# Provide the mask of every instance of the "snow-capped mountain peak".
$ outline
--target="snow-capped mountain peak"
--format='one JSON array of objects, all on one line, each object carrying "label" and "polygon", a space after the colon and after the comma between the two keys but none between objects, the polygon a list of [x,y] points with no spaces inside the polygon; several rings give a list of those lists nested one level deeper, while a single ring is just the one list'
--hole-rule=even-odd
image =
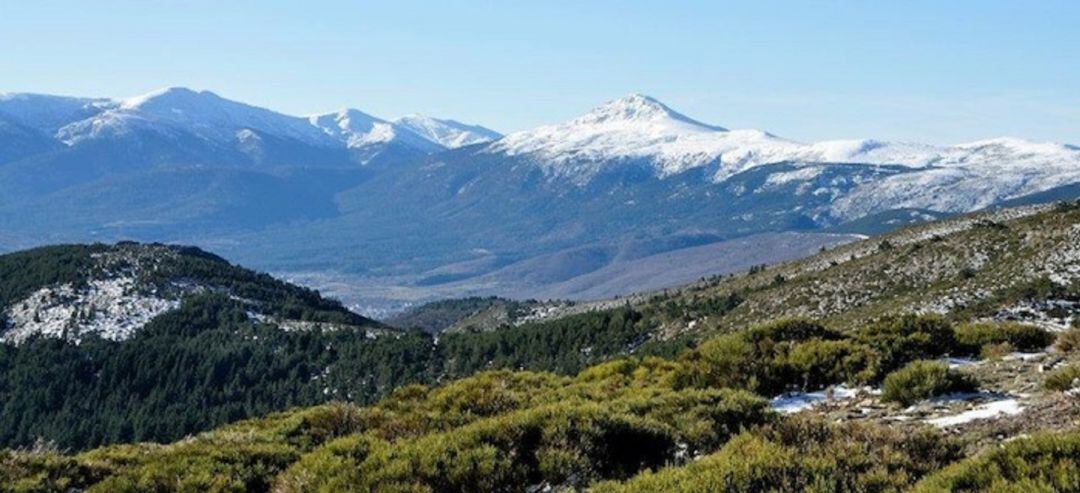
[{"label": "snow-capped mountain peak", "polygon": [[692,119],[675,111],[652,97],[637,93],[633,93],[616,100],[611,101],[595,108],[572,122],[579,125],[601,125],[631,123],[669,125],[675,122],[696,126],[711,130],[720,131],[727,130],[721,127],[709,125]]},{"label": "snow-capped mountain peak", "polygon": [[462,123],[451,119],[440,119],[417,114],[411,114],[395,120],[395,124],[409,129],[421,136],[448,148],[456,148],[493,141],[503,137],[499,133],[481,126]]},{"label": "snow-capped mountain peak", "polygon": [[489,146],[486,151],[511,155],[533,155],[551,172],[557,175],[569,175],[577,182],[586,182],[604,167],[627,161],[644,161],[654,165],[659,176],[667,176],[720,160],[729,165],[720,171],[729,174],[743,168],[791,151],[801,145],[758,130],[729,131],[722,127],[702,123],[675,111],[653,98],[638,94],[632,94],[599,106],[579,117],[562,124],[544,126],[531,130],[511,134]]},{"label": "snow-capped mountain peak", "polygon": [[147,93],[120,100],[119,107],[126,110],[145,109],[150,110],[166,108],[179,110],[188,107],[210,104],[220,104],[224,99],[210,91],[196,91],[185,87],[173,86],[158,89]]},{"label": "snow-capped mountain peak", "polygon": [[372,143],[385,142],[393,137],[393,132],[388,122],[355,109],[343,108],[338,111],[309,116],[309,122],[326,134],[344,142],[350,147],[355,147]]}]

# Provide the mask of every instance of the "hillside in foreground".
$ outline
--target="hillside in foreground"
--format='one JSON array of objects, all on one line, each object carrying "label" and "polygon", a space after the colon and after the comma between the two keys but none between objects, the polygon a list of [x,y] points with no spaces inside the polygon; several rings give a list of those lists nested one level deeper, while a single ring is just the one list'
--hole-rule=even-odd
[{"label": "hillside in foreground", "polygon": [[[806,260],[753,270],[745,275],[706,280],[683,289],[601,305],[564,307],[564,316],[442,336],[434,347],[443,348],[442,377],[426,385],[406,385],[364,407],[346,402],[303,408],[235,423],[173,443],[112,445],[75,454],[60,453],[43,446],[3,453],[0,482],[13,491],[693,491],[1080,491],[1080,282],[1080,206],[1060,206],[1002,210],[913,228],[822,253]],[[504,367],[467,376],[466,368],[447,369],[465,360],[486,362],[475,369]]]}]

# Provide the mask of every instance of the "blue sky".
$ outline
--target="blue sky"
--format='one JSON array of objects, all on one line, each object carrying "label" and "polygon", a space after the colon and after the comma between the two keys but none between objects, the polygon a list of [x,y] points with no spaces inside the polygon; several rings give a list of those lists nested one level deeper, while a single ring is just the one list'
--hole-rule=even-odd
[{"label": "blue sky", "polygon": [[1080,143],[1080,1],[739,2],[693,1],[377,1],[62,1],[0,3],[0,90],[123,97],[174,84],[212,90],[224,96],[299,115],[350,105],[387,118],[418,111],[512,131],[571,118],[604,101],[632,92],[646,93],[697,119],[733,128],[759,128],[797,140],[866,137],[950,143],[1004,135]]}]

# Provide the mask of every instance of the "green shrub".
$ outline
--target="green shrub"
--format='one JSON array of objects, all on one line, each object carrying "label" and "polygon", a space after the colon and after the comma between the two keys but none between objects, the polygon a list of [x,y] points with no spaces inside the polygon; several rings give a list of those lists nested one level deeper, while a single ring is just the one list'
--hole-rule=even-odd
[{"label": "green shrub", "polygon": [[802,318],[784,318],[752,327],[744,333],[745,338],[757,346],[766,348],[771,345],[783,342],[800,342],[814,339],[835,340],[843,339],[843,335],[835,331],[828,329],[819,323],[814,321]]},{"label": "green shrub", "polygon": [[1080,366],[1073,365],[1069,365],[1057,369],[1047,374],[1044,380],[1044,388],[1051,391],[1066,391],[1076,387],[1080,386]]},{"label": "green shrub", "polygon": [[1080,432],[1073,431],[1069,433],[1043,434],[1011,441],[999,447],[992,447],[982,453],[946,468],[927,477],[916,485],[912,491],[916,493],[979,492],[1018,493],[1022,492],[1071,493],[1080,492]]},{"label": "green shrub", "polygon": [[988,347],[1003,344],[1008,344],[1016,350],[1025,351],[1034,351],[1043,349],[1053,342],[1055,336],[1048,331],[1036,326],[1011,322],[980,322],[958,325],[955,330],[957,343],[971,354],[980,354]]},{"label": "green shrub", "polygon": [[729,334],[708,340],[693,350],[684,354],[680,361],[681,365],[673,377],[675,387],[742,387],[753,389],[757,387],[757,378],[755,368],[755,347],[740,334]]},{"label": "green shrub", "polygon": [[304,456],[276,478],[273,490],[276,493],[298,493],[305,492],[334,493],[355,490],[362,482],[358,465],[375,451],[380,451],[389,446],[388,442],[365,435],[353,435],[337,439]]},{"label": "green shrub", "polygon": [[921,360],[910,363],[906,366],[887,375],[883,384],[882,401],[895,402],[905,405],[910,405],[923,399],[952,392],[971,391],[977,388],[976,383],[970,378],[949,369],[946,364],[938,361]]},{"label": "green shrub", "polygon": [[829,424],[819,420],[794,417],[763,429],[738,435],[716,453],[684,466],[667,468],[656,472],[645,472],[625,482],[604,482],[593,487],[596,493],[645,493],[734,491],[745,492],[825,492],[833,493],[898,492],[915,483],[918,479],[960,457],[959,446],[928,430],[903,432],[883,426],[863,423]]},{"label": "green shrub", "polygon": [[87,464],[51,451],[22,451],[0,450],[0,491],[16,493],[28,493],[81,490],[97,482],[107,474],[108,470],[101,466]]},{"label": "green shrub", "polygon": [[867,346],[846,340],[812,340],[792,346],[780,362],[788,369],[788,381],[799,385],[800,390],[818,389],[841,382],[858,383],[866,382],[873,376],[872,372],[878,356]]},{"label": "green shrub", "polygon": [[193,491],[267,491],[276,476],[300,457],[302,453],[336,437],[357,432],[361,419],[360,409],[344,404],[330,404],[290,412],[278,413],[263,418],[246,420],[169,445],[127,445],[107,447],[78,455],[74,458],[78,464],[95,467],[108,473],[99,475],[86,491],[90,492]]},{"label": "green shrub", "polygon": [[891,316],[880,319],[858,333],[855,338],[875,350],[880,358],[876,376],[881,377],[917,359],[930,358],[962,353],[964,349],[957,343],[954,329],[945,319],[936,315],[909,315]]},{"label": "green shrub", "polygon": [[299,457],[298,451],[281,443],[235,436],[210,442],[183,442],[167,447],[160,455],[136,467],[122,469],[86,490],[92,493],[102,493],[156,491],[162,492],[173,491],[266,491],[275,476]]},{"label": "green shrub", "polygon": [[730,387],[743,388],[768,395],[794,389],[818,388],[840,382],[865,379],[876,358],[870,348],[845,339],[843,335],[827,329],[820,324],[800,319],[785,319],[755,327],[743,332],[728,334],[706,341],[694,350],[684,354],[680,361],[681,367],[673,373],[675,387]]},{"label": "green shrub", "polygon": [[576,402],[566,402],[486,419],[448,432],[424,436],[414,440],[396,443],[393,447],[375,447],[358,466],[359,484],[354,484],[345,491],[515,491],[532,484],[570,484],[580,487],[595,479],[628,477],[642,469],[658,467],[673,457],[675,442],[668,428],[655,421],[613,411],[599,404]]},{"label": "green shrub", "polygon": [[[1067,353],[1073,351],[1080,350],[1080,329],[1070,329],[1059,334],[1055,340],[1054,347],[1058,351]],[[1080,322],[1080,316],[1075,320]]]},{"label": "green shrub", "polygon": [[[308,491],[366,491],[382,489],[431,489],[437,491],[515,491],[525,484],[572,482],[580,486],[591,480],[626,477],[645,467],[655,467],[676,460],[675,444],[680,444],[687,455],[715,450],[744,428],[760,425],[773,419],[766,401],[747,392],[724,389],[687,389],[679,391],[661,387],[629,388],[621,398],[583,400],[583,394],[608,395],[593,386],[606,387],[612,380],[600,379],[541,392],[534,400],[553,402],[481,419],[473,423],[415,436],[402,437],[391,444],[373,435],[381,430],[336,439],[302,457],[279,477],[274,487],[281,492]],[[427,400],[416,404],[428,421],[443,421],[445,416],[458,416],[431,411]],[[609,364],[605,368],[627,370],[629,364]],[[649,366],[648,358],[638,367]]]}]

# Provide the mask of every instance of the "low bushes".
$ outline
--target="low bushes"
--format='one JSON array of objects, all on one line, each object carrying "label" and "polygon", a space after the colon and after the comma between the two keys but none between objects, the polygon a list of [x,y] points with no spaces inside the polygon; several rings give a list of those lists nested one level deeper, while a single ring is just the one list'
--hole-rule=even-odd
[{"label": "low bushes", "polygon": [[1080,431],[1062,434],[1042,434],[1009,442],[1000,447],[993,447],[978,455],[948,467],[925,478],[914,489],[914,493],[979,492],[1046,492],[1071,493],[1080,492]]},{"label": "low bushes", "polygon": [[957,343],[965,350],[971,354],[980,354],[987,357],[996,345],[1007,345],[1015,350],[1024,351],[1041,351],[1054,341],[1054,335],[1048,331],[1036,326],[1011,322],[998,323],[994,322],[979,322],[958,325],[955,330]]},{"label": "low bushes", "polygon": [[565,402],[491,418],[444,433],[433,434],[387,446],[362,438],[348,438],[334,442],[288,471],[277,485],[279,491],[424,491],[441,492],[522,490],[524,485],[567,484],[582,486],[593,479],[629,477],[643,468],[659,467],[672,457],[676,442],[669,429],[658,422],[617,412],[592,403]]},{"label": "low bushes", "polygon": [[884,380],[882,397],[882,401],[895,402],[905,405],[910,405],[923,399],[952,392],[971,391],[977,389],[977,384],[970,378],[949,369],[946,364],[936,361],[921,360],[912,362],[903,368],[890,373]]},{"label": "low bushes", "polygon": [[641,470],[678,462],[682,456],[715,450],[744,429],[761,425],[772,419],[765,401],[746,392],[726,389],[686,389],[681,391],[652,387],[636,390],[611,401],[589,401],[570,397],[551,403],[487,418],[449,430],[388,442],[369,433],[339,438],[304,456],[279,477],[274,490],[282,493],[308,491],[520,491],[524,485],[544,484],[583,487],[593,480],[626,478]]},{"label": "low bushes", "polygon": [[[1054,343],[1054,348],[1059,351],[1065,353],[1080,350],[1080,328],[1075,328],[1060,333],[1057,337]],[[1075,320],[1080,322],[1080,316]]]},{"label": "low bushes", "polygon": [[673,378],[675,387],[731,387],[744,388],[766,395],[770,395],[788,390],[818,388],[839,382],[866,380],[872,373],[876,358],[871,349],[813,322],[799,319],[787,319],[755,327],[746,331],[724,335],[704,342],[697,348],[683,355]]},{"label": "low bushes", "polygon": [[952,326],[942,317],[934,315],[900,315],[882,318],[858,333],[855,339],[875,350],[880,359],[876,371],[876,376],[880,378],[914,360],[963,353],[963,348],[958,343]]},{"label": "low bushes", "polygon": [[87,464],[70,457],[59,454],[53,451],[22,451],[2,450],[0,454],[0,491],[18,493],[65,491],[78,491],[101,480],[109,471],[104,467]]},{"label": "low bushes", "polygon": [[1051,391],[1066,391],[1076,387],[1080,387],[1080,366],[1072,365],[1068,365],[1057,369],[1049,373],[1044,380],[1044,388]]},{"label": "low bushes", "polygon": [[598,493],[650,493],[736,491],[759,492],[898,492],[915,483],[919,478],[959,458],[960,450],[956,444],[930,431],[901,432],[883,426],[857,423],[831,424],[814,419],[794,417],[764,428],[739,435],[717,452],[685,466],[668,468],[655,473],[645,472],[625,482],[607,482],[596,485],[593,490]]}]

